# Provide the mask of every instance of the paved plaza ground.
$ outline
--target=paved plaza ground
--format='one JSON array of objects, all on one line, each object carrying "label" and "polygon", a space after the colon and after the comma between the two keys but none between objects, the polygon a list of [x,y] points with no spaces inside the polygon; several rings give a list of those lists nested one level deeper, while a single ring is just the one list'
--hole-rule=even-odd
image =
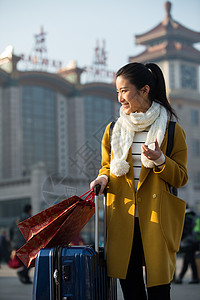
[{"label": "paved plaza ground", "polygon": [[[3,264],[0,269],[0,300],[13,300],[11,299],[20,300],[32,300],[32,292],[33,284],[25,285],[19,282],[17,275],[15,270],[10,269],[7,265]],[[200,284],[190,284],[188,283],[191,278],[191,273],[192,272],[188,271],[185,276],[183,284],[172,284],[172,300],[200,300]],[[124,300],[119,283],[118,286],[118,300]],[[180,271],[181,261],[180,257],[177,261],[177,273]],[[31,276],[33,279],[34,272],[34,268],[31,271]],[[47,298],[43,300],[48,300]]]}]

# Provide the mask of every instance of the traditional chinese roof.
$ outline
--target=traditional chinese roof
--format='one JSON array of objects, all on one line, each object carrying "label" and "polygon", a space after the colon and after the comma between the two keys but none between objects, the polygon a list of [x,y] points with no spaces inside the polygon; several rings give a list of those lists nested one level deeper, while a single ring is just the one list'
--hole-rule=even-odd
[{"label": "traditional chinese roof", "polygon": [[149,31],[145,33],[140,35],[136,35],[136,44],[141,45],[148,45],[154,43],[159,40],[162,39],[184,40],[188,43],[194,44],[195,43],[200,42],[200,32],[197,32],[189,29],[182,25],[178,22],[174,20],[173,19],[171,15],[171,3],[169,2],[165,2],[166,15],[163,21],[160,23],[155,27]]},{"label": "traditional chinese roof", "polygon": [[152,60],[157,61],[164,58],[170,59],[171,58],[182,58],[197,62],[200,61],[200,51],[199,51],[193,47],[194,43],[200,42],[200,33],[189,29],[179,23],[172,18],[171,13],[171,4],[168,0],[165,4],[166,14],[164,20],[155,27],[149,31],[145,33],[140,35],[136,35],[136,44],[140,45],[144,45],[148,48],[139,55],[129,58],[130,62],[134,60],[141,62]]},{"label": "traditional chinese roof", "polygon": [[152,61],[156,62],[165,59],[173,59],[180,58],[189,60],[187,61],[196,62],[200,62],[200,51],[191,46],[192,45],[183,44],[173,41],[164,41],[163,43],[152,46],[150,46],[144,51],[138,55],[137,56],[129,57],[129,61],[136,61],[146,63],[144,62]]}]

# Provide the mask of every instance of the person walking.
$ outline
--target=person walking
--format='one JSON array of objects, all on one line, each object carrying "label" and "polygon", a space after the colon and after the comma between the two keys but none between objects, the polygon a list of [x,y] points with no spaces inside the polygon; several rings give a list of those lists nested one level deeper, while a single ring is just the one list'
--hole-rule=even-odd
[{"label": "person walking", "polygon": [[1,262],[5,262],[8,263],[10,258],[10,243],[7,237],[7,234],[5,230],[2,230],[1,234],[0,235],[0,268],[1,266]]},{"label": "person walking", "polygon": [[185,274],[187,271],[189,266],[191,267],[192,273],[192,280],[188,283],[193,284],[199,283],[197,268],[195,258],[195,254],[198,249],[198,242],[196,238],[194,230],[196,217],[196,213],[188,206],[186,210],[184,227],[183,230],[182,239],[181,243],[180,250],[183,254],[183,262],[182,267],[180,273],[174,283],[181,284]]},{"label": "person walking", "polygon": [[[168,126],[169,120],[176,116],[166,96],[165,82],[162,71],[156,64],[150,63],[145,65],[135,62],[123,66],[116,74],[116,88],[118,96],[118,100],[121,105],[120,114],[111,132],[110,128],[111,124],[107,125],[102,141],[102,165],[97,178],[90,183],[92,190],[96,184],[101,184],[100,195],[107,185],[107,246],[106,259],[108,276],[119,278],[125,300],[134,299],[147,300],[170,300],[170,282],[172,281],[176,262],[176,253],[179,248],[184,220],[185,202],[169,192],[169,185],[178,188],[186,184],[188,179],[187,168],[187,149],[185,132],[179,124],[175,123],[174,143],[170,157],[166,156]],[[143,275],[143,266],[145,266],[146,280]]]},{"label": "person walking", "polygon": [[[17,218],[13,224],[10,229],[10,237],[12,253],[12,256],[15,255],[16,251],[23,246],[26,242],[26,241],[19,229],[17,225],[18,223],[23,221],[31,217],[32,213],[32,207],[30,204],[26,204],[24,207],[22,214]],[[24,265],[22,263],[22,269],[19,271],[17,273],[18,276],[20,281],[25,284],[31,284],[32,282],[30,279],[29,272],[30,268],[28,268]]]}]

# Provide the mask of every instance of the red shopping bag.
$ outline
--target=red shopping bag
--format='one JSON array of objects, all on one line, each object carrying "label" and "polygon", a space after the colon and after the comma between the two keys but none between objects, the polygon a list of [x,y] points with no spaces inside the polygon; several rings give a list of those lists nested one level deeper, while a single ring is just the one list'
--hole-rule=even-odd
[{"label": "red shopping bag", "polygon": [[55,205],[50,207],[35,215],[17,224],[26,241],[30,240],[34,235],[38,233],[66,212],[69,207],[80,200],[80,198],[76,196],[73,196],[60,202]]},{"label": "red shopping bag", "polygon": [[17,257],[16,252],[16,250],[13,250],[11,254],[11,258],[8,263],[9,267],[15,269],[19,268],[23,265],[22,264],[21,260]]},{"label": "red shopping bag", "polygon": [[17,255],[24,264],[28,267],[32,264],[31,263],[36,257],[38,253],[41,248],[45,248],[52,247],[60,245],[68,245],[87,223],[94,213],[94,191],[89,191],[80,197],[82,197],[89,192],[88,196],[84,200],[76,196],[74,196],[61,202],[22,222],[18,225],[22,233],[28,242],[17,251]]}]

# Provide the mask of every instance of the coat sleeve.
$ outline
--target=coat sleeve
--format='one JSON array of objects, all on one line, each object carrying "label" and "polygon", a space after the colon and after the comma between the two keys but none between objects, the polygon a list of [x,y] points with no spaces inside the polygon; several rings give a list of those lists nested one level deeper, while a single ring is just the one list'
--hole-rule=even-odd
[{"label": "coat sleeve", "polygon": [[109,124],[108,124],[104,133],[104,135],[102,141],[101,149],[102,161],[101,160],[102,167],[99,171],[99,172],[98,176],[102,175],[106,175],[109,179],[110,173],[110,165],[111,147],[110,142],[109,131],[111,123]]},{"label": "coat sleeve", "polygon": [[181,126],[177,123],[176,124],[175,128],[174,143],[173,148],[170,157],[166,156],[165,155],[166,159],[165,167],[160,171],[156,171],[157,169],[155,168],[153,169],[154,173],[158,175],[162,179],[169,184],[174,187],[179,188],[183,186],[187,183],[188,179],[187,166],[187,151],[186,136],[185,132]]}]

